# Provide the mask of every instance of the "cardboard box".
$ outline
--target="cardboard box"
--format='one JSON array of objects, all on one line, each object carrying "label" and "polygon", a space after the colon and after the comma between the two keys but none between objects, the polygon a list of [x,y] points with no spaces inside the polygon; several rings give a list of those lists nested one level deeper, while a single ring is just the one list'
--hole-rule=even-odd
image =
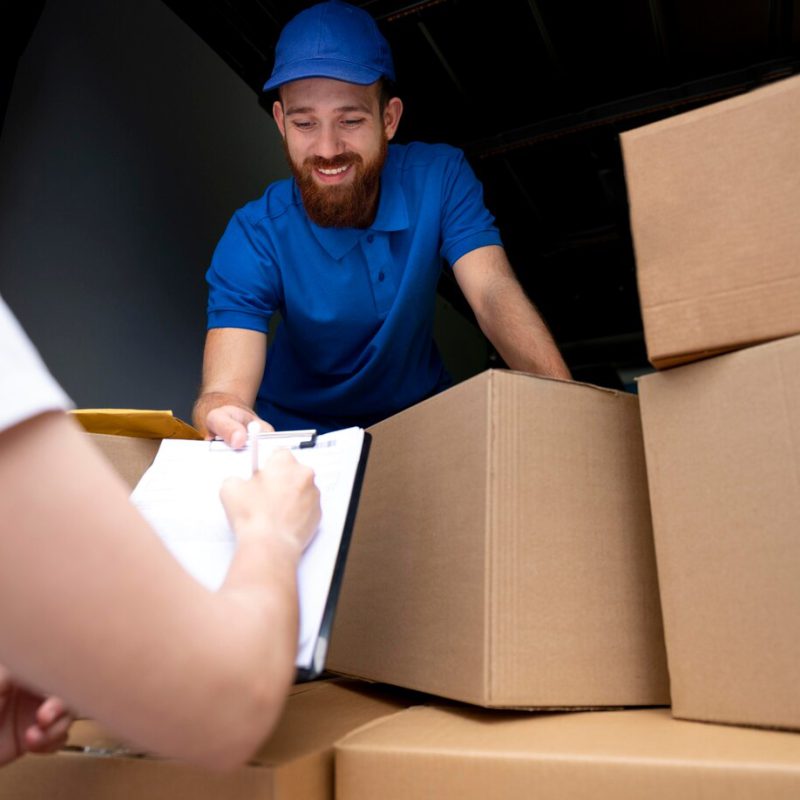
[{"label": "cardboard box", "polygon": [[664,367],[800,332],[800,105],[800,76],[758,90],[625,133],[622,139],[639,289],[648,355],[654,366]]},{"label": "cardboard box", "polygon": [[629,394],[505,371],[488,371],[372,427],[373,442],[327,663],[331,670],[485,706],[502,707],[579,707],[668,704],[669,694],[637,397]]},{"label": "cardboard box", "polygon": [[78,722],[73,726],[67,750],[51,756],[28,756],[0,770],[0,797],[27,800],[54,798],[61,800],[216,800],[334,800],[333,744],[345,734],[376,718],[393,713],[409,704],[400,693],[380,690],[350,681],[308,683],[295,687],[275,732],[246,766],[228,773],[213,772],[179,762],[151,757],[130,750],[126,745],[89,722]]},{"label": "cardboard box", "polygon": [[404,711],[354,732],[336,745],[336,800],[483,800],[492,796],[508,800],[624,800],[698,798],[705,800],[792,799],[800,797],[800,735],[693,723],[673,720],[666,709],[541,715],[528,715],[493,712],[474,713],[422,706]]},{"label": "cardboard box", "polygon": [[141,477],[153,462],[160,446],[161,439],[152,439],[113,435],[88,433],[87,435],[95,446],[100,450],[117,472],[133,490]]},{"label": "cardboard box", "polygon": [[641,378],[639,384],[674,713],[683,718],[800,729],[800,692],[797,685],[800,660],[800,392],[800,337],[794,337]]}]

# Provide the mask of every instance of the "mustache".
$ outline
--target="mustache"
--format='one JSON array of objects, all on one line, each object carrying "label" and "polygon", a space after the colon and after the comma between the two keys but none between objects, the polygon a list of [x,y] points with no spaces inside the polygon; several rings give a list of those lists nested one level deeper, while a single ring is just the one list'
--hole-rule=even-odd
[{"label": "mustache", "polygon": [[329,159],[324,158],[320,156],[310,156],[305,159],[303,163],[304,167],[314,169],[335,169],[353,164],[363,164],[363,159],[358,153],[341,153]]}]

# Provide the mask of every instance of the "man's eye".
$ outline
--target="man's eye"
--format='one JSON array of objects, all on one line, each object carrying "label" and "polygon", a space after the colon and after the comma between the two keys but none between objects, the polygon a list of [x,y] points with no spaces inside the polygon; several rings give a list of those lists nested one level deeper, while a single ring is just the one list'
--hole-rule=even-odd
[{"label": "man's eye", "polygon": [[341,121],[343,125],[348,128],[353,128],[358,126],[364,121],[363,118],[353,118],[351,119],[345,119]]},{"label": "man's eye", "polygon": [[293,121],[293,126],[299,130],[309,130],[313,127],[313,123],[309,121],[298,121]]}]

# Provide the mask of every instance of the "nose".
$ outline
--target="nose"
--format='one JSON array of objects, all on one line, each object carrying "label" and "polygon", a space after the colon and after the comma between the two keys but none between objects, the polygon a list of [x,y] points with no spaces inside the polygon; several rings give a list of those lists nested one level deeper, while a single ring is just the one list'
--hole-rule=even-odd
[{"label": "nose", "polygon": [[317,155],[323,158],[329,159],[343,152],[343,145],[336,125],[325,125],[321,127],[316,144]]}]

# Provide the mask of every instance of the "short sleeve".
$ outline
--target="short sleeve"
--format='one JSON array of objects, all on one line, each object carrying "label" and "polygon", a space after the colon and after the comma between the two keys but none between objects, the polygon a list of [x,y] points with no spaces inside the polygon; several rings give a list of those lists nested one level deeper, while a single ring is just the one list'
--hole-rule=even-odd
[{"label": "short sleeve", "polygon": [[467,162],[462,151],[456,149],[445,173],[442,188],[442,234],[440,254],[451,265],[467,253],[480,247],[491,245],[501,245],[502,241],[493,217],[484,204],[482,186]]},{"label": "short sleeve", "polygon": [[268,248],[260,222],[254,222],[244,209],[235,214],[218,244],[206,277],[209,288],[208,309],[208,328],[232,327],[267,332],[271,315],[280,308],[282,300],[282,289],[279,275]]},{"label": "short sleeve", "polygon": [[0,373],[4,377],[0,384],[0,432],[47,411],[64,410],[72,407],[71,401],[46,368],[40,356],[3,300],[0,297]]}]

